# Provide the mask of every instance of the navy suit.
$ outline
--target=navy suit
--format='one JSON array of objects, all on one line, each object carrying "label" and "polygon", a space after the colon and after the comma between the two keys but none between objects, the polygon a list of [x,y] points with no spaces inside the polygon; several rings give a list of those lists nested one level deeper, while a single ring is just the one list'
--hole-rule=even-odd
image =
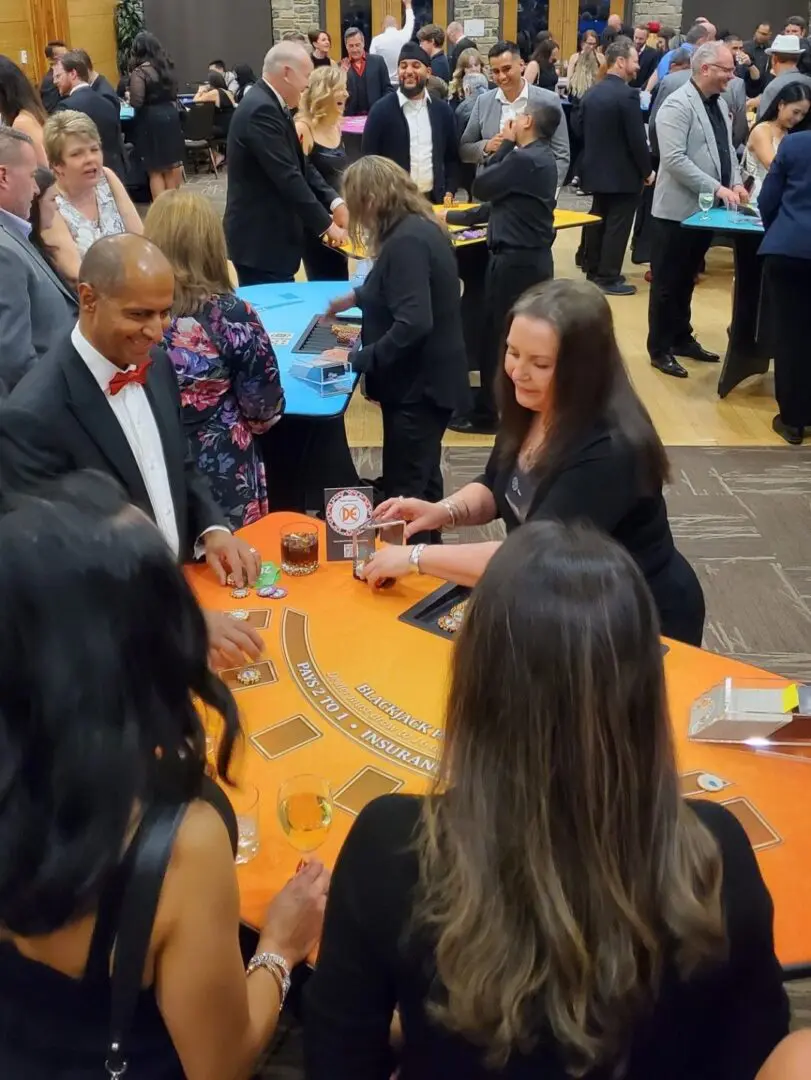
[{"label": "navy suit", "polygon": [[811,428],[811,368],[808,363],[808,344],[806,323],[800,313],[806,309],[811,289],[811,147],[811,132],[798,132],[785,136],[763,184],[758,200],[766,233],[759,250],[764,257],[764,295],[766,303],[766,322],[770,325],[775,378],[775,394],[783,423],[791,428]]},{"label": "navy suit", "polygon": [[[410,139],[408,125],[398,96],[395,92],[375,102],[368,116],[362,139],[362,155],[376,154],[394,161],[410,174]],[[431,195],[432,203],[442,203],[446,192],[455,192],[457,186],[458,168],[457,135],[453,114],[448,104],[431,96],[428,110],[433,139],[433,172],[434,186]]]}]

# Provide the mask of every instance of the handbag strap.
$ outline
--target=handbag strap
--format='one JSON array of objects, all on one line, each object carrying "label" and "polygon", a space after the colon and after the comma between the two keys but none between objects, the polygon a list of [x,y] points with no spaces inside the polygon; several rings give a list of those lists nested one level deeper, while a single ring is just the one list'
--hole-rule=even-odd
[{"label": "handbag strap", "polygon": [[109,1044],[105,1066],[110,1077],[114,1080],[126,1073],[127,1065],[123,1052],[123,1044],[130,1031],[138,1002],[146,959],[160,893],[177,831],[187,808],[187,803],[179,806],[159,806],[148,809],[139,831],[136,854],[121,905],[111,982],[111,1015]]}]

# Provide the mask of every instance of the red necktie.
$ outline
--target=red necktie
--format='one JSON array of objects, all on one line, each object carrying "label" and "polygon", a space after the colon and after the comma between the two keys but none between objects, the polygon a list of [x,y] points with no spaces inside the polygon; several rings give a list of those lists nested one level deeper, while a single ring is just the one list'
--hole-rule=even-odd
[{"label": "red necktie", "polygon": [[125,386],[135,383],[143,386],[146,382],[148,370],[152,363],[151,358],[139,366],[129,371],[116,373],[112,378],[108,386],[108,391],[111,396],[115,395],[122,390]]}]

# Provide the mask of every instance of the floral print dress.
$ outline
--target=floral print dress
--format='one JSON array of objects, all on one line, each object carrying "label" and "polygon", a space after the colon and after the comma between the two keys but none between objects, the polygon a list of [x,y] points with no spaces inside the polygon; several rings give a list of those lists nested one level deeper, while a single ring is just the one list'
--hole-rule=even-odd
[{"label": "floral print dress", "polygon": [[212,296],[196,315],[174,317],[164,339],[179,381],[184,425],[189,443],[201,472],[208,478],[213,496],[234,529],[254,522],[269,512],[264,461],[253,436],[266,432],[284,411],[284,396],[272,343],[253,308],[231,293]]}]

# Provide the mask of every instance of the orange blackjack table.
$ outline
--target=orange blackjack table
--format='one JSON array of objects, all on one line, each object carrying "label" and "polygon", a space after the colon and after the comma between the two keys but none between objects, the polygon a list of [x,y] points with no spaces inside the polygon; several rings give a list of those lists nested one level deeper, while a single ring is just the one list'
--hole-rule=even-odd
[{"label": "orange blackjack table", "polygon": [[[356,814],[372,797],[392,791],[423,792],[432,779],[441,742],[452,643],[398,618],[441,584],[435,578],[413,575],[377,592],[352,577],[351,562],[326,563],[325,532],[321,524],[321,565],[314,575],[279,579],[288,594],[282,599],[261,599],[252,589],[248,598],[235,599],[202,565],[188,568],[188,577],[205,609],[258,611],[251,621],[267,626],[261,632],[267,650],[260,667],[262,684],[235,690],[246,738],[234,773],[260,791],[260,852],[254,860],[238,869],[242,916],[250,925],[261,925],[266,904],[294,872],[301,856],[286,841],[277,817],[276,800],[280,783],[299,774],[314,774],[329,780],[336,803],[331,830],[317,855],[331,867]],[[687,739],[688,714],[694,699],[727,676],[751,677],[764,674],[748,665],[671,641],[664,662],[684,793],[726,803],[747,828],[774,902],[777,953],[784,966],[811,961],[811,762],[786,760],[742,748],[695,743]],[[280,527],[313,519],[285,513],[268,516],[240,533],[268,560],[280,562]],[[705,773],[728,784],[715,794],[703,791],[697,781]]]}]

